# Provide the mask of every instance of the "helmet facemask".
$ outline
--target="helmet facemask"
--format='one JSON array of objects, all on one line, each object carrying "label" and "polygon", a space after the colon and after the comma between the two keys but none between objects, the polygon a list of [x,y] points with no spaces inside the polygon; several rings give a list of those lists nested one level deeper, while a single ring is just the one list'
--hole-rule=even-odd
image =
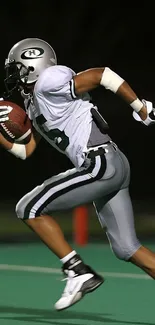
[{"label": "helmet facemask", "polygon": [[6,62],[5,67],[6,77],[4,80],[6,91],[5,97],[7,97],[11,96],[15,89],[20,90],[21,90],[21,87],[19,86],[22,86],[22,88],[25,88],[27,84],[28,78],[30,71],[32,71],[33,67],[26,67],[23,63],[19,62],[17,62],[14,60],[10,62]]}]

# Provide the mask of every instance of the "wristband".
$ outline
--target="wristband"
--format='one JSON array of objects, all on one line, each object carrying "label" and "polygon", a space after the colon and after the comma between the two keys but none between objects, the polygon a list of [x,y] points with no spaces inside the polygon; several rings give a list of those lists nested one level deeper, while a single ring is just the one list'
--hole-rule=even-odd
[{"label": "wristband", "polygon": [[26,149],[25,145],[21,144],[14,143],[11,149],[7,151],[9,152],[16,156],[18,158],[20,158],[24,160],[26,159]]},{"label": "wristband", "polygon": [[130,105],[137,114],[140,110],[141,110],[144,105],[142,102],[143,101],[140,101],[137,97],[137,99],[133,101]]}]

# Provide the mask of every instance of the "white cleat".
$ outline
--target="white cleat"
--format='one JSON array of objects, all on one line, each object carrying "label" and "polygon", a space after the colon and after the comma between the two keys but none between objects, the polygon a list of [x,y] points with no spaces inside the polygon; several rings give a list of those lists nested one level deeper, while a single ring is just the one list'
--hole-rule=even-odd
[{"label": "white cleat", "polygon": [[60,299],[56,302],[55,307],[55,309],[59,311],[65,309],[69,307],[77,302],[82,299],[83,296],[87,293],[91,292],[101,285],[104,281],[102,277],[94,272],[87,266],[87,270],[88,272],[80,274],[76,274],[73,270],[64,270],[67,275],[67,283],[63,293]]}]

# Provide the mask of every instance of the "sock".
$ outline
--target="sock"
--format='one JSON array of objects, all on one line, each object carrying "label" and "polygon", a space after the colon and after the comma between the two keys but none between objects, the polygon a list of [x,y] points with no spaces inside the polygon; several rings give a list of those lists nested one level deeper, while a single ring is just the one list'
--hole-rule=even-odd
[{"label": "sock", "polygon": [[59,260],[64,264],[70,260],[70,259],[76,255],[77,255],[76,251],[74,250],[61,259]]}]

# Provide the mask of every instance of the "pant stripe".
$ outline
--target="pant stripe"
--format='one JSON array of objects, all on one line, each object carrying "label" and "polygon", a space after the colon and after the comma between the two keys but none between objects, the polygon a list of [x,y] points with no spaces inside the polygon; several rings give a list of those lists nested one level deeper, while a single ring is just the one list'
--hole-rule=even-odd
[{"label": "pant stripe", "polygon": [[[60,196],[70,191],[83,185],[91,183],[101,178],[104,174],[106,167],[106,162],[105,157],[104,155],[100,157],[101,161],[99,169],[96,176],[88,179],[84,179],[84,177],[88,174],[92,173],[96,166],[96,158],[92,158],[91,164],[88,169],[77,172],[74,174],[65,177],[57,181],[51,183],[46,186],[45,187],[42,191],[31,200],[26,207],[24,213],[24,219],[30,218],[33,213],[32,211],[34,208],[35,204],[37,204],[39,200],[43,198],[45,195],[45,199],[43,203],[36,209],[35,216],[36,217],[40,215],[42,210],[50,203],[55,199]],[[51,194],[52,190],[52,189],[56,191],[55,192]],[[63,184],[63,188],[61,188],[62,186],[61,185]],[[55,190],[56,186],[58,188]],[[74,180],[74,185],[73,183]],[[60,187],[61,189],[59,190]]]}]

